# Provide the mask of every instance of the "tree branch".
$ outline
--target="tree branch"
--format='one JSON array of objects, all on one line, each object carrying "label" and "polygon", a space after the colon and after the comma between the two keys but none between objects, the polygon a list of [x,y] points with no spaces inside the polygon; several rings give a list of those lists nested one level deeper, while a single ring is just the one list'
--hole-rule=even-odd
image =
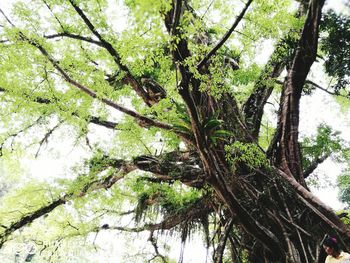
[{"label": "tree branch", "polygon": [[[264,108],[274,88],[274,80],[280,75],[290,59],[280,55],[284,53],[286,48],[286,39],[288,39],[290,34],[295,34],[295,31],[292,29],[277,43],[275,48],[270,57],[270,58],[262,72],[255,83],[254,90],[251,94],[247,100],[243,105],[243,110],[246,124],[254,138],[258,138],[260,130],[261,124],[261,120],[264,112]],[[300,18],[301,16],[306,15],[307,9],[303,7],[306,4],[302,1],[299,6],[299,10],[295,15],[296,18]]]},{"label": "tree branch", "polygon": [[98,41],[95,40],[89,37],[87,37],[79,35],[66,32],[62,32],[64,33],[60,33],[48,35],[44,35],[44,38],[48,39],[52,39],[65,37],[75,39],[84,41],[89,43],[94,44],[101,47],[104,47],[102,42]]},{"label": "tree branch", "polygon": [[[274,78],[278,77],[282,72],[285,66],[286,62],[279,62],[269,61],[267,66],[264,71],[259,77],[259,78],[255,84],[255,89],[244,104],[243,107],[245,122],[253,137],[254,138],[258,138],[260,130],[262,115],[263,117],[264,108],[274,88],[271,82]],[[269,74],[268,71],[272,71]],[[277,52],[277,49],[274,51]]]},{"label": "tree branch", "polygon": [[167,262],[165,257],[161,254],[159,252],[157,241],[158,240],[154,237],[153,233],[154,234],[152,230],[150,233],[150,235],[148,241],[150,241],[155,251],[156,254],[151,260],[147,261],[150,262],[154,259],[158,257],[160,257],[163,263],[166,263]]},{"label": "tree branch", "polygon": [[[117,172],[103,178],[93,180],[84,184],[81,189],[72,193],[67,193],[46,205],[22,217],[8,226],[3,225],[4,231],[0,233],[0,249],[12,233],[21,228],[29,224],[40,217],[51,212],[57,207],[64,204],[68,201],[79,197],[83,197],[90,192],[110,188],[127,174],[137,169],[154,173],[155,178],[159,175],[173,175],[175,180],[179,180],[186,184],[193,186],[198,185],[196,181],[203,173],[201,169],[195,169],[193,164],[197,162],[196,153],[180,152],[172,152],[162,155],[157,159],[152,156],[141,156],[137,157],[132,161],[127,161],[119,159],[114,159],[107,156],[102,156],[100,161],[105,165],[99,167],[101,172],[109,168],[116,168]],[[147,230],[154,231],[160,229],[170,229],[185,220],[194,220],[207,211],[212,211],[209,200],[205,199],[186,209],[185,213],[168,216],[163,222],[156,224],[151,224],[138,228],[130,229],[130,231],[137,232]],[[194,183],[189,183],[191,177]],[[186,167],[192,167],[188,170]]]},{"label": "tree branch", "polygon": [[321,156],[319,157],[314,160],[313,161],[303,172],[304,178],[306,178],[311,175],[318,166],[320,164],[324,162],[331,154],[332,153],[328,153]]},{"label": "tree branch", "polygon": [[197,69],[200,70],[205,64],[217,51],[228,39],[240,22],[244,16],[248,8],[252,2],[254,0],[248,0],[241,12],[231,27],[225,34],[222,38],[210,52],[201,60],[197,66]]},{"label": "tree branch", "polygon": [[226,222],[225,227],[222,234],[221,235],[218,245],[214,254],[214,262],[217,263],[222,263],[223,256],[226,245],[226,243],[231,231],[232,231],[233,222],[234,222],[232,218]]},{"label": "tree branch", "polygon": [[349,97],[345,95],[340,94],[335,92],[332,92],[325,88],[324,88],[318,84],[310,80],[306,80],[305,83],[309,84],[331,95],[342,97],[349,99]]},{"label": "tree branch", "polygon": [[344,224],[342,222],[337,215],[333,212],[331,208],[324,204],[315,196],[298,182],[295,178],[290,176],[290,175],[279,169],[276,172],[283,178],[287,181],[290,186],[295,190],[299,199],[310,209],[324,222],[330,227],[329,232],[331,230],[335,230],[346,239],[350,241],[350,231],[348,227]]},{"label": "tree branch", "polygon": [[50,12],[54,17],[59,24],[62,30],[64,31],[65,29],[59,18],[55,15],[52,9],[49,4],[48,4],[46,0],[42,0],[42,1],[46,6],[49,10]]},{"label": "tree branch", "polygon": [[209,198],[203,198],[182,211],[178,211],[176,214],[165,217],[163,221],[159,223],[153,224],[146,224],[142,226],[132,228],[128,227],[110,226],[104,226],[95,228],[94,231],[105,230],[116,230],[128,232],[138,232],[149,231],[153,232],[159,230],[169,230],[179,225],[184,222],[192,222],[195,220],[200,219],[214,211],[211,203]]},{"label": "tree branch", "polygon": [[141,122],[141,126],[144,124],[151,126],[157,127],[161,129],[168,130],[172,131],[179,135],[186,140],[189,141],[191,140],[190,136],[186,133],[180,131],[176,131],[172,125],[160,122],[147,117],[143,116],[136,112],[126,108],[108,99],[104,98],[99,99],[96,93],[87,87],[77,82],[70,77],[67,72],[60,67],[59,62],[54,59],[46,50],[43,46],[21,34],[21,37],[27,42],[33,46],[39,49],[40,52],[50,61],[53,66],[62,76],[67,82],[79,89],[86,94],[94,99],[98,99],[107,105],[113,108],[130,116],[139,121],[139,125]]},{"label": "tree branch", "polygon": [[299,107],[302,90],[308,73],[312,65],[316,58],[318,39],[318,29],[321,16],[321,11],[325,0],[310,0],[308,12],[297,48],[295,53],[282,90],[280,112],[276,133],[279,134],[279,143],[274,158],[277,165],[288,174],[296,178],[300,183],[306,187],[303,174],[302,167],[300,147],[298,141],[299,119]]},{"label": "tree branch", "polygon": [[145,155],[134,158],[134,163],[138,169],[145,171],[151,172],[157,178],[161,180],[173,181],[178,180],[182,182],[182,183],[191,187],[199,188],[203,187],[204,183],[204,172],[201,166],[198,154],[195,152],[176,152],[170,152],[158,157],[148,156]]},{"label": "tree branch", "polygon": [[127,174],[136,169],[137,168],[130,163],[120,160],[118,164],[119,171],[118,172],[104,178],[93,181],[86,184],[80,189],[82,190],[72,193],[68,193],[44,206],[32,212],[25,215],[17,221],[13,222],[8,226],[7,225],[5,229],[0,235],[0,249],[7,240],[9,236],[17,230],[29,224],[40,217],[49,213],[59,206],[64,204],[68,201],[73,199],[77,197],[84,197],[87,193],[101,189],[108,189]]},{"label": "tree branch", "polygon": [[[184,101],[190,118],[192,130],[195,140],[195,142],[201,154],[204,154],[204,146],[207,143],[204,134],[202,127],[201,128],[200,116],[198,111],[199,107],[199,101],[197,97],[197,102],[194,98],[195,94],[199,94],[199,83],[195,79],[188,66],[185,62],[186,58],[190,57],[190,52],[188,48],[188,44],[186,39],[180,34],[180,29],[177,28],[173,33],[180,39],[178,41],[172,40],[172,43],[175,47],[172,52],[174,64],[178,67],[182,78],[180,83],[178,86],[178,90],[180,95]],[[180,7],[174,7],[165,14],[165,25],[169,33],[171,32],[173,24],[172,24],[176,19],[174,18],[175,14],[175,9]],[[180,4],[183,2],[180,1],[175,4]]]},{"label": "tree branch", "polygon": [[36,219],[50,212],[60,205],[65,204],[67,200],[66,201],[67,196],[65,196],[65,197],[57,199],[49,204],[40,208],[32,213],[28,214],[16,221],[7,226],[4,232],[0,233],[0,249],[7,240],[10,235],[17,230],[29,224],[35,220]]},{"label": "tree branch", "polygon": [[2,10],[0,7],[0,13],[2,13],[2,14],[9,24],[13,27],[15,27],[15,26],[12,22],[6,15]]},{"label": "tree branch", "polygon": [[[117,130],[117,127],[118,123],[116,122],[105,120],[97,116],[96,116],[91,115],[86,118],[89,123],[93,123],[93,124],[101,126],[106,128],[111,129]],[[54,103],[54,101],[43,97],[37,97],[31,98],[34,96],[30,96],[24,93],[23,96],[24,96],[33,100],[31,101],[41,104],[50,104]],[[0,87],[0,92],[6,92],[9,90],[1,87]],[[78,113],[73,112],[72,115],[78,118],[82,118],[78,115]]]},{"label": "tree branch", "polygon": [[170,35],[176,34],[177,28],[177,27],[179,24],[181,12],[182,6],[182,0],[175,0],[174,5],[174,12],[173,16],[172,25],[170,32]]},{"label": "tree branch", "polygon": [[109,129],[118,130],[117,127],[118,123],[106,120],[104,120],[99,117],[93,116],[89,116],[91,117],[88,117],[89,122],[97,125],[102,126]]},{"label": "tree branch", "polygon": [[39,143],[39,146],[35,155],[35,158],[37,158],[41,149],[41,148],[45,142],[46,143],[47,143],[49,138],[52,134],[63,122],[64,121],[61,121],[59,122],[52,128],[48,130],[42,139]]},{"label": "tree branch", "polygon": [[105,48],[107,51],[113,58],[116,63],[119,67],[119,68],[125,72],[126,72],[126,76],[124,78],[126,83],[131,85],[131,86],[135,91],[143,100],[148,106],[152,106],[152,101],[147,93],[142,87],[139,83],[132,75],[128,68],[123,63],[122,65],[120,57],[119,55],[115,48],[109,42],[105,40],[102,36],[97,30],[92,23],[85,14],[81,8],[76,4],[74,0],[69,0],[70,3],[75,10],[93,34],[98,38],[101,43],[101,46]]},{"label": "tree branch", "polygon": [[30,129],[39,123],[43,118],[43,116],[41,116],[38,118],[32,123],[16,132],[12,133],[7,135],[7,139],[6,137],[0,144],[0,157],[1,157],[3,153],[3,149],[4,145],[8,139],[12,137],[13,139],[14,140],[19,134],[24,132]]}]

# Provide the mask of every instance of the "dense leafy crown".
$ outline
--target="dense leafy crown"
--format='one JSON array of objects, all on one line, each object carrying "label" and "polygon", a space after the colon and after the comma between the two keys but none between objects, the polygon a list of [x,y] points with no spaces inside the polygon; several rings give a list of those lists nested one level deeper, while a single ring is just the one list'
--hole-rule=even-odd
[{"label": "dense leafy crown", "polygon": [[[192,234],[202,232],[208,251],[213,252],[213,261],[220,262],[229,258],[243,262],[248,259],[253,262],[260,257],[276,260],[287,258],[296,262],[310,261],[318,252],[315,248],[322,238],[321,228],[350,237],[349,232],[328,209],[310,194],[305,181],[314,172],[318,165],[331,156],[338,162],[348,162],[348,144],[329,125],[321,124],[313,137],[298,138],[300,96],[317,94],[316,88],[341,97],[349,97],[350,24],[348,17],[329,12],[321,18],[322,0],[303,1],[281,0],[228,1],[224,0],[130,0],[118,1],[96,0],[33,0],[13,2],[11,10],[0,6],[0,147],[1,158],[0,197],[0,247],[13,256],[14,246],[23,245],[19,258],[26,250],[25,260],[64,262],[73,254],[79,254],[79,262],[91,262],[92,248],[97,248],[116,231],[129,234],[124,237],[125,243],[137,233],[149,231],[147,254],[136,253],[132,261],[172,262],[168,252],[170,248],[158,234],[171,233],[180,238],[183,245]],[[50,178],[50,169],[43,180],[35,179],[19,165],[21,160],[63,153],[68,146],[80,157],[66,175],[55,179]],[[327,74],[333,78],[328,90],[307,77],[316,56],[321,57]],[[341,177],[342,199],[349,200],[349,185],[347,177]],[[277,110],[271,114],[265,104],[274,104]],[[319,50],[317,45],[319,23],[321,32]],[[80,244],[84,244],[87,250],[80,250]],[[181,248],[180,262],[184,259]]]}]

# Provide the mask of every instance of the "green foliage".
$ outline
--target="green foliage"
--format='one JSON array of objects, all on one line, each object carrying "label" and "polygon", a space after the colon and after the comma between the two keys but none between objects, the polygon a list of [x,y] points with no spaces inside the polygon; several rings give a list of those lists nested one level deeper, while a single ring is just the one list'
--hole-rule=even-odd
[{"label": "green foliage", "polygon": [[[84,12],[95,29],[90,29],[67,0],[31,0],[15,4],[13,11],[8,13],[14,27],[0,14],[0,141],[6,173],[11,173],[12,184],[9,188],[0,181],[0,201],[0,231],[21,218],[63,196],[67,198],[67,202],[49,214],[35,220],[30,227],[12,235],[12,244],[31,244],[40,250],[40,260],[47,262],[67,262],[75,252],[79,262],[90,262],[88,256],[103,225],[137,227],[145,224],[158,222],[168,216],[177,216],[193,206],[206,194],[206,186],[201,190],[185,186],[176,180],[174,171],[166,175],[175,178],[166,183],[157,176],[138,171],[132,172],[113,185],[98,184],[118,174],[119,158],[129,162],[136,156],[145,155],[158,156],[183,147],[192,149],[193,145],[182,141],[171,129],[164,130],[139,122],[132,117],[123,115],[101,100],[107,99],[148,118],[174,126],[172,130],[185,132],[192,139],[192,125],[188,111],[179,93],[182,74],[179,69],[191,72],[195,78],[189,81],[191,90],[197,87],[192,83],[199,83],[200,100],[212,95],[212,105],[200,105],[197,109],[201,126],[207,142],[213,148],[232,141],[236,134],[223,128],[237,125],[225,122],[225,112],[207,113],[220,107],[225,96],[235,95],[239,104],[244,102],[256,86],[274,87],[275,79],[265,80],[275,63],[289,61],[295,47],[303,20],[295,18],[292,0],[254,0],[246,15],[229,40],[210,59],[200,73],[197,68],[198,63],[218,42],[232,24],[244,4],[242,1],[217,0],[203,0],[183,1],[183,13],[178,27],[179,35],[169,35],[164,25],[164,19],[174,0],[132,0],[118,1],[96,0],[73,0]],[[52,135],[49,131],[56,124],[62,125],[65,132],[77,144],[85,143],[94,150],[90,158],[71,171],[73,179],[62,179],[45,183],[30,180],[18,164],[18,160],[38,146],[47,143]],[[330,15],[324,19],[325,30],[330,32],[324,39],[322,50],[330,60],[325,64],[330,74],[347,81],[346,50],[334,48],[334,41],[348,41],[340,30],[348,27],[347,20]],[[344,150],[345,142],[327,126],[322,126],[317,137],[304,140],[305,167],[324,154],[331,154],[341,160],[349,160],[348,152]],[[250,169],[267,168],[269,164],[262,149],[255,144],[237,141],[225,146],[225,157],[232,167],[244,165]],[[144,77],[156,82],[166,91],[166,97],[149,107],[136,93],[139,88],[149,92],[143,84]],[[182,40],[186,40],[191,55],[180,65],[171,56],[176,53]],[[269,46],[277,43],[277,52],[268,65],[263,68],[266,53],[261,61],[261,48],[266,42]],[[108,133],[90,125],[92,120],[110,121],[117,124]],[[178,229],[184,242],[188,229],[199,222],[185,222]],[[225,56],[235,59],[241,68],[234,70],[226,65]],[[110,43],[119,56],[110,55],[99,36]],[[342,69],[334,66],[338,53],[343,52]],[[30,43],[37,43],[48,52],[48,57]],[[209,228],[208,215],[204,215],[201,223]],[[270,140],[267,135],[260,143],[266,148]],[[246,262],[246,251],[240,251],[242,262]],[[190,158],[191,166],[197,168],[200,164]],[[340,187],[348,187],[346,179],[341,179]],[[134,256],[140,261],[145,261],[145,255]],[[82,91],[87,89],[96,95],[90,96]],[[57,62],[54,67],[48,59]],[[268,128],[261,132],[272,133]],[[161,261],[158,256],[153,262]],[[57,64],[64,72],[57,70]],[[169,253],[169,245],[164,250]]]},{"label": "green foliage", "polygon": [[[253,8],[253,12],[251,12],[247,15],[246,19],[252,22],[246,28],[250,27],[251,33],[259,33],[254,36],[260,36],[265,38],[276,37],[280,37],[283,31],[290,28],[291,24],[295,23],[294,15],[287,11],[291,4],[291,1],[287,0],[285,1],[268,1],[270,2],[262,1],[255,1]],[[266,19],[267,16],[270,19]]]},{"label": "green foliage", "polygon": [[350,205],[350,179],[349,170],[345,170],[337,179],[337,185],[339,188],[339,200]]},{"label": "green foliage", "polygon": [[260,129],[259,144],[264,150],[267,150],[269,146],[274,135],[275,130],[275,126],[274,128],[273,125],[264,115],[263,117],[262,124]]},{"label": "green foliage", "polygon": [[[31,182],[33,183],[28,183],[24,186],[20,187],[15,190],[10,192],[1,198],[0,215],[0,224],[4,226],[8,226],[12,223],[26,215],[31,213],[37,209],[49,203],[60,194],[61,190],[60,187],[51,187],[48,183],[36,182]],[[22,197],[25,196],[25,199]]]},{"label": "green foliage", "polygon": [[263,152],[256,144],[252,143],[244,143],[237,141],[233,143],[233,144],[225,146],[226,158],[226,159],[233,167],[237,164],[241,162],[251,169],[263,167],[268,167],[269,164],[264,153]]},{"label": "green foliage", "polygon": [[225,121],[217,119],[215,116],[212,118],[210,118],[204,121],[203,127],[207,140],[209,141],[214,145],[216,145],[218,141],[224,141],[229,139],[232,135],[233,134],[229,131],[222,129],[222,126],[224,122]]},{"label": "green foliage", "polygon": [[324,156],[332,156],[336,160],[341,161],[345,161],[347,158],[348,149],[344,140],[340,136],[340,132],[336,131],[333,131],[330,125],[322,124],[317,128],[317,135],[315,136],[304,138],[302,144],[302,151],[303,161],[304,167],[309,167],[315,160]]},{"label": "green foliage", "polygon": [[350,226],[350,211],[348,210],[340,210],[335,213],[339,216],[340,216],[342,222],[346,224],[349,228]]},{"label": "green foliage", "polygon": [[321,25],[321,29],[324,33],[320,43],[321,43],[321,49],[325,54],[325,68],[327,73],[331,76],[335,77],[337,80],[336,84],[333,87],[335,92],[338,93],[343,89],[345,89],[347,94],[345,95],[349,96],[349,91],[346,89],[349,84],[350,66],[350,52],[349,48],[350,42],[350,19],[346,16],[337,14],[331,10],[323,16],[322,24]]},{"label": "green foliage", "polygon": [[160,184],[156,182],[150,182],[145,179],[141,177],[135,179],[131,186],[130,186],[135,193],[137,193],[137,197],[136,216],[135,220],[139,222],[150,216],[153,217],[152,214],[160,212],[165,215],[169,214],[174,215],[179,214],[183,210],[187,208],[193,204],[200,199],[202,195],[202,191],[197,190],[188,188],[184,186],[177,182],[173,184]]},{"label": "green foliage", "polygon": [[280,38],[288,31],[288,32],[292,29],[298,31],[301,27],[303,22],[299,19],[295,18],[294,14],[290,10],[292,2],[288,0],[284,1],[254,1],[250,11],[245,18],[247,20],[241,33],[238,37],[242,43],[244,48],[248,53],[253,62],[256,55],[257,48],[262,48],[261,45],[269,39],[272,40]]}]

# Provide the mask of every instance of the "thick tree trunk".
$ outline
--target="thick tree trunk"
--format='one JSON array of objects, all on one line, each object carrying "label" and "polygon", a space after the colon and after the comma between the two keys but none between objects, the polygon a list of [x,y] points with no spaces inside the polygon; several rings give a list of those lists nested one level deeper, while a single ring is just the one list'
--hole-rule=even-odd
[{"label": "thick tree trunk", "polygon": [[[151,126],[174,132],[184,140],[190,150],[186,153],[176,152],[168,153],[161,156],[139,156],[129,162],[115,161],[107,165],[119,169],[120,174],[86,184],[79,193],[70,193],[5,227],[5,231],[0,236],[0,247],[13,232],[56,208],[66,203],[68,199],[82,197],[97,189],[108,189],[130,171],[137,169],[150,172],[154,176],[148,180],[170,183],[177,180],[190,187],[202,189],[209,185],[210,189],[208,195],[203,200],[176,215],[168,216],[162,223],[150,225],[144,228],[153,231],[160,229],[168,229],[212,213],[218,207],[224,207],[225,223],[213,258],[215,262],[222,262],[225,249],[230,245],[233,257],[242,257],[242,249],[247,251],[249,262],[315,262],[322,260],[320,243],[325,234],[331,234],[338,237],[344,247],[350,250],[350,231],[331,210],[309,192],[305,183],[298,139],[299,125],[299,105],[304,82],[317,53],[318,29],[324,0],[310,0],[307,17],[298,45],[288,69],[287,76],[282,89],[276,134],[267,154],[261,150],[260,154],[265,155],[269,163],[253,167],[241,161],[230,163],[226,160],[224,142],[212,143],[205,128],[205,121],[214,116],[221,121],[226,121],[219,127],[230,134],[225,144],[241,143],[254,145],[259,150],[257,143],[264,107],[273,89],[273,85],[260,84],[279,76],[286,65],[285,61],[274,61],[258,81],[256,89],[245,104],[242,111],[232,94],[225,93],[219,98],[212,97],[209,93],[200,89],[201,83],[185,60],[192,56],[187,40],[179,23],[188,1],[172,0],[173,8],[164,14],[166,28],[173,40],[171,49],[174,65],[182,77],[176,84],[191,122],[191,131],[183,132],[177,130],[171,125],[141,115],[136,112],[123,107],[106,98],[100,99],[103,103],[132,117],[144,128]],[[70,0],[71,4],[97,39],[100,46],[106,49],[120,69],[126,73],[122,81],[131,86],[146,105],[150,106],[159,102],[150,96],[121,60],[116,50],[96,30],[94,26],[75,2]],[[20,38],[38,49],[61,75],[65,80],[91,97],[98,99],[97,93],[75,81],[41,44],[26,37],[20,32]],[[231,28],[219,42],[197,65],[198,74],[207,74],[210,78],[210,71],[206,68],[211,58],[224,43],[241,20],[253,1],[248,0],[245,6]],[[114,123],[91,118],[91,122],[114,128]],[[52,103],[47,99],[37,98],[37,103]]]},{"label": "thick tree trunk", "polygon": [[[346,246],[350,245],[350,231],[337,217],[333,212],[310,193],[305,184],[302,166],[300,149],[298,141],[299,119],[299,104],[302,90],[306,77],[315,58],[317,50],[318,30],[324,0],[310,0],[308,12],[298,45],[288,71],[287,77],[283,87],[279,115],[279,122],[275,138],[272,144],[272,159],[273,167],[249,168],[243,162],[231,167],[222,156],[223,149],[221,145],[211,146],[203,133],[201,120],[205,117],[198,100],[195,91],[191,93],[190,85],[196,92],[196,83],[190,80],[194,77],[186,68],[180,66],[180,71],[183,79],[180,94],[186,103],[191,121],[195,144],[206,176],[206,180],[214,189],[216,194],[229,212],[233,221],[240,232],[242,246],[249,251],[249,258],[251,262],[315,262],[318,258],[320,242],[326,233],[331,233],[342,238]],[[260,125],[262,110],[269,94],[267,89],[267,94],[258,99],[263,102],[258,107],[258,114],[254,120],[257,123],[245,123],[240,116],[236,106],[231,107],[230,118],[223,118],[230,121],[224,127],[235,134],[234,139],[241,142],[254,142],[259,130],[255,125]],[[179,62],[189,56],[186,41],[182,40],[174,56],[175,60]],[[215,103],[216,111],[220,110],[221,105],[225,105],[224,99]],[[215,259],[220,262],[220,253]],[[176,5],[180,5],[182,1],[175,1]],[[278,66],[276,74],[282,70]],[[222,236],[223,241],[230,237]]]},{"label": "thick tree trunk", "polygon": [[229,182],[227,179],[219,178],[212,179],[211,183],[220,199],[228,208],[231,213],[233,221],[240,231],[241,245],[249,251],[250,262],[316,262],[319,257],[321,241],[327,233],[338,237],[343,242],[345,247],[350,248],[350,231],[333,212],[296,181],[290,181],[288,175],[281,176],[282,172],[278,175],[275,171],[268,170],[264,172],[258,171],[246,179],[232,178]]}]

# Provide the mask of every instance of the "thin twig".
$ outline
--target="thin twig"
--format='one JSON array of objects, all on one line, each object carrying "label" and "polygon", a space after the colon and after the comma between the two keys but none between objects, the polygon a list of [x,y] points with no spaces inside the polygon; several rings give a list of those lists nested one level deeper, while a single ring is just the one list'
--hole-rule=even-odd
[{"label": "thin twig", "polygon": [[43,139],[39,142],[39,146],[37,151],[35,155],[35,158],[37,158],[44,143],[47,143],[49,138],[52,134],[63,122],[64,121],[60,121],[59,123],[52,128],[48,130],[46,134],[44,135]]},{"label": "thin twig", "polygon": [[65,31],[65,29],[63,25],[59,19],[53,12],[51,8],[47,2],[46,0],[42,0],[43,2],[49,10],[50,12],[54,17],[59,24],[62,30]]},{"label": "thin twig", "polygon": [[85,37],[80,35],[64,32],[62,33],[60,33],[48,35],[44,35],[44,38],[48,39],[52,39],[66,37],[74,39],[80,40],[97,45],[101,47],[104,47],[102,43],[99,41],[93,39],[89,37]]},{"label": "thin twig", "polygon": [[0,7],[0,11],[7,21],[11,26],[15,27],[15,26],[11,21],[2,10]]}]

